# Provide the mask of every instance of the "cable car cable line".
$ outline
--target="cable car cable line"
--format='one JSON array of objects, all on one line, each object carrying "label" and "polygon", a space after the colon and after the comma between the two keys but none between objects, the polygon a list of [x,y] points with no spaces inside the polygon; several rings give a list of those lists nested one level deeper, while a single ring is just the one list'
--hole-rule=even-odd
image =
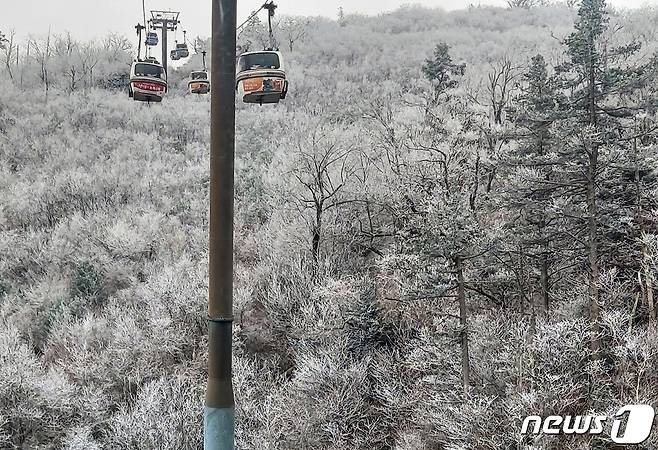
[{"label": "cable car cable line", "polygon": [[239,26],[236,29],[236,31],[239,31],[241,29],[263,10],[266,7],[267,3],[265,3],[246,20]]}]

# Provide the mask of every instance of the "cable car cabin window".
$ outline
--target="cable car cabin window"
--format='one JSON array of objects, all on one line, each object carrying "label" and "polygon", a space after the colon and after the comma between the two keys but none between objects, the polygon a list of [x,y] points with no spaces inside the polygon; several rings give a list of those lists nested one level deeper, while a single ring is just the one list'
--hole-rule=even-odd
[{"label": "cable car cabin window", "polygon": [[158,66],[149,64],[137,64],[135,67],[135,76],[147,76],[159,78],[163,79],[165,78],[164,73],[164,69]]},{"label": "cable car cabin window", "polygon": [[242,55],[239,60],[239,70],[240,72],[248,70],[263,69],[279,69],[280,67],[279,56],[275,53],[255,53],[257,54]]},{"label": "cable car cabin window", "polygon": [[206,80],[207,78],[207,74],[204,72],[200,72],[198,73],[192,73],[192,80]]}]

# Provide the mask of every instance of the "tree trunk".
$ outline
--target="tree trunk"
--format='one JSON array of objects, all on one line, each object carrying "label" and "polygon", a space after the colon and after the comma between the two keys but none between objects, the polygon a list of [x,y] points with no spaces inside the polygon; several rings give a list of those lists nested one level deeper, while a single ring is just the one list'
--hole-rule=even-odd
[{"label": "tree trunk", "polygon": [[[518,276],[518,308],[519,314],[524,315],[526,314],[526,304],[528,296],[526,290],[528,286],[526,272],[527,274],[525,263],[525,253],[524,249],[523,244],[519,244],[518,256],[518,267],[517,269],[518,273],[517,278]],[[529,301],[533,302],[534,298]],[[534,304],[529,306],[534,307]]]},{"label": "tree trunk", "polygon": [[548,238],[544,236],[546,226],[545,213],[543,210],[539,226],[539,235],[541,240],[540,261],[540,290],[541,304],[544,310],[544,314],[548,317],[550,308],[550,299],[549,288],[550,284],[549,263],[549,251],[550,251]]},{"label": "tree trunk", "polygon": [[320,251],[321,236],[322,226],[322,219],[323,205],[316,205],[316,218],[312,234],[312,250],[313,266],[314,274],[316,273],[319,267]]},{"label": "tree trunk", "polygon": [[548,317],[550,308],[549,279],[549,267],[547,251],[547,243],[543,244],[544,249],[542,253],[541,260],[541,272],[540,276],[541,296],[542,303],[545,313]]},{"label": "tree trunk", "polygon": [[[599,149],[598,143],[594,143],[588,155],[587,200],[588,242],[589,284],[590,318],[592,328],[591,349],[595,356],[600,348],[600,328],[599,319],[600,315],[599,294],[598,228],[597,182]],[[598,130],[596,98],[595,43],[593,39],[588,43],[589,63],[588,71],[589,75],[588,89],[589,125]]]},{"label": "tree trunk", "polygon": [[460,313],[461,341],[462,379],[464,392],[468,393],[470,382],[469,346],[468,341],[468,320],[466,300],[465,286],[463,270],[463,261],[461,256],[457,256],[454,261],[456,267],[458,286],[458,297]]},{"label": "tree trunk", "polygon": [[469,204],[472,211],[476,211],[476,204],[478,195],[480,178],[480,157],[479,152],[476,157],[474,175],[474,179],[473,184],[472,191],[469,198]]},{"label": "tree trunk", "polygon": [[496,106],[494,109],[494,114],[495,124],[498,125],[502,125],[502,114],[503,110],[502,106]]},{"label": "tree trunk", "polygon": [[[639,271],[639,276],[640,290],[643,296],[642,300],[648,306],[649,324],[653,328],[656,324],[657,318],[653,295],[653,276],[647,246],[642,240],[644,232],[644,226],[642,214],[642,197],[639,158],[637,144],[637,138],[633,139],[633,158],[635,169],[634,177],[635,187],[635,195],[636,211],[635,211],[637,226],[637,238],[640,243],[642,250],[642,265]],[[633,131],[637,135],[637,126]]]},{"label": "tree trunk", "polygon": [[644,279],[646,300],[649,314],[649,323],[651,327],[655,327],[657,322],[657,317],[653,292],[653,275],[648,252],[647,246],[643,243],[643,263]]},{"label": "tree trunk", "polygon": [[598,353],[600,346],[600,329],[599,318],[600,314],[599,297],[599,272],[598,249],[598,212],[596,184],[596,178],[598,167],[598,148],[596,145],[592,150],[589,159],[589,165],[587,187],[587,208],[588,230],[589,234],[588,239],[589,286],[590,318],[592,329],[591,349],[594,354]]},{"label": "tree trunk", "polygon": [[[549,289],[550,285],[549,264],[549,258],[550,244],[549,239],[546,235],[547,222],[546,203],[547,199],[544,194],[542,201],[543,206],[539,223],[538,235],[541,242],[540,259],[540,286],[541,304],[543,307],[545,315],[548,316],[550,308],[550,298]],[[543,158],[546,154],[544,143],[547,132],[546,128],[542,128],[539,137],[539,153]],[[550,171],[543,177],[547,181],[551,181]]]}]

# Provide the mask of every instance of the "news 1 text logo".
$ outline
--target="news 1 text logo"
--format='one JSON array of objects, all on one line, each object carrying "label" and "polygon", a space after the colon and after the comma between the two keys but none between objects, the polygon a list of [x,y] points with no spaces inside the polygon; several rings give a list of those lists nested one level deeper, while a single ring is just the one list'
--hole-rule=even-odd
[{"label": "news 1 text logo", "polygon": [[654,408],[649,405],[627,405],[618,410],[613,416],[549,416],[544,419],[539,416],[527,416],[523,423],[521,433],[525,435],[557,435],[561,434],[568,435],[600,435],[604,433],[606,426],[611,423],[610,437],[613,442],[618,444],[635,445],[644,443],[650,436],[653,428],[655,413]]}]

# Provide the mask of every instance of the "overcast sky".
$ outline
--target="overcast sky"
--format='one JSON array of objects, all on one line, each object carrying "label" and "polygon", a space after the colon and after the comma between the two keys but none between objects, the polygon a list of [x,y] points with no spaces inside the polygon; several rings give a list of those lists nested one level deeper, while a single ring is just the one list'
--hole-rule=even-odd
[{"label": "overcast sky", "polygon": [[[0,31],[15,29],[19,36],[25,36],[30,33],[45,34],[50,26],[54,33],[70,31],[79,38],[92,38],[104,35],[110,31],[117,31],[128,35],[133,33],[133,27],[141,18],[141,0],[5,0],[0,17]],[[343,6],[346,13],[376,14],[396,9],[401,5],[413,3],[431,7],[439,7],[450,10],[467,7],[471,3],[505,6],[505,0],[330,0],[276,0],[279,6],[278,13],[282,14],[336,17],[339,6]],[[146,0],[147,9],[172,9],[181,11],[182,26],[189,31],[190,36],[208,36],[210,29],[210,0]],[[238,0],[239,9],[238,19],[241,23],[252,11],[260,6],[265,0]],[[609,0],[610,4],[626,7],[636,7],[645,4],[658,5],[658,0]]]}]

